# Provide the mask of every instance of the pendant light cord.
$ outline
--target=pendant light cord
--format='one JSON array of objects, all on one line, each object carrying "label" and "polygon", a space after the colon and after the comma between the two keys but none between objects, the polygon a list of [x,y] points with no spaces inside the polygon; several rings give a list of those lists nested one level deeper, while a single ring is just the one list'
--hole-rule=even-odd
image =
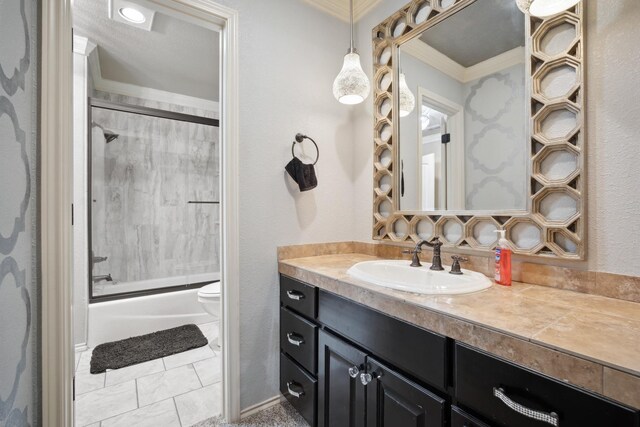
[{"label": "pendant light cord", "polygon": [[349,53],[353,53],[355,52],[354,43],[353,31],[354,27],[353,18],[353,0],[350,0],[350,46]]}]

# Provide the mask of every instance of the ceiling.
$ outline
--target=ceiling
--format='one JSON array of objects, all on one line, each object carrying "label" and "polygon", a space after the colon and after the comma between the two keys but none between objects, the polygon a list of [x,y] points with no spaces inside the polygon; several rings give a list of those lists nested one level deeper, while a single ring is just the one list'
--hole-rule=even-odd
[{"label": "ceiling", "polygon": [[[349,4],[349,0],[302,0],[306,3],[315,7],[340,19],[348,22],[350,17]],[[354,21],[358,20],[379,3],[382,0],[353,0],[354,17]]]},{"label": "ceiling", "polygon": [[515,0],[477,0],[476,2],[424,32],[419,38],[424,42],[464,67],[470,67],[491,58],[520,46],[525,46],[525,27],[524,14],[518,9]]},{"label": "ceiling", "polygon": [[151,32],[108,19],[108,0],[74,0],[72,9],[74,34],[87,38],[97,44],[102,78],[108,80],[214,101],[219,101],[219,33],[156,11]]}]

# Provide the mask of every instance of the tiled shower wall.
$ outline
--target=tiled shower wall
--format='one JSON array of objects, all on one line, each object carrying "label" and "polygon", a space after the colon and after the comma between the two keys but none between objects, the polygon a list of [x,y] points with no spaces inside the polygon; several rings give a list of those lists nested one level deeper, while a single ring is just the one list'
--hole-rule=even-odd
[{"label": "tiled shower wall", "polygon": [[[177,277],[175,285],[184,284],[184,275],[219,272],[219,204],[195,204],[188,201],[219,201],[219,128],[204,125],[94,108],[92,112],[92,121],[100,127],[92,127],[92,205],[93,250],[95,256],[108,256],[108,261],[95,265],[94,274],[111,274],[115,282],[128,282]],[[128,104],[139,105],[215,118],[215,113],[102,92],[96,92],[93,96]],[[120,134],[117,139],[107,144],[101,128]]]},{"label": "tiled shower wall", "polygon": [[39,337],[39,291],[37,207],[38,190],[36,169],[38,152],[38,127],[37,123],[38,101],[38,2],[34,0],[0,1],[0,426],[15,426],[39,425],[40,414]]}]

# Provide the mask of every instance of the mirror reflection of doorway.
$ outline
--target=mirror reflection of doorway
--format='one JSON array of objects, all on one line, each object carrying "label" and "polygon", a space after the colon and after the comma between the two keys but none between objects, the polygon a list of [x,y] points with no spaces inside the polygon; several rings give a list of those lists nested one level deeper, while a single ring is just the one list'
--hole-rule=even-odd
[{"label": "mirror reflection of doorway", "polygon": [[422,167],[421,174],[422,172],[421,208],[423,210],[435,210],[435,203],[436,187],[435,182],[436,174],[435,170],[436,164],[436,157],[435,153],[430,153],[422,156]]},{"label": "mirror reflection of doorway", "polygon": [[465,163],[464,146],[464,112],[463,107],[423,88],[419,87],[418,91],[419,95],[421,112],[418,122],[420,141],[418,145],[418,181],[419,185],[418,198],[418,205],[423,210],[433,210],[464,209],[464,183],[465,179],[464,168]]}]

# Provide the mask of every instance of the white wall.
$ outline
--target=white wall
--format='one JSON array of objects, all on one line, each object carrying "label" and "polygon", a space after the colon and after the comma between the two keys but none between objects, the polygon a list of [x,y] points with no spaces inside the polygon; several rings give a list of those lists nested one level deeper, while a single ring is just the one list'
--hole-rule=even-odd
[{"label": "white wall", "polygon": [[589,211],[589,267],[594,270],[631,275],[640,275],[640,175],[638,171],[640,163],[640,73],[640,49],[637,44],[640,39],[640,8],[637,0],[621,0],[617,1],[587,1],[587,70],[587,107]]},{"label": "white wall", "polygon": [[73,190],[74,217],[73,240],[73,315],[74,343],[79,350],[86,346],[87,336],[88,272],[88,237],[87,233],[88,221],[86,207],[88,203],[87,196],[88,192],[87,179],[87,98],[91,92],[90,87],[87,58],[84,54],[74,52],[73,57],[74,74],[73,79],[73,107],[74,111],[73,132],[74,141],[73,146],[74,165]]},{"label": "white wall", "polygon": [[[640,8],[635,0],[604,1],[587,1],[586,20],[587,131],[588,209],[588,261],[584,263],[569,263],[570,266],[627,275],[640,275],[640,174],[637,169],[640,164],[640,144],[638,136],[640,129],[640,105],[637,101],[640,97],[640,50],[636,44],[640,37]],[[370,240],[372,221],[372,161],[373,155],[372,102],[369,98],[366,104],[358,107],[354,117],[355,127],[354,131],[355,151],[354,156],[355,190],[354,194],[356,218],[356,238]],[[363,17],[357,24],[358,46],[364,58],[371,57],[371,31],[373,27],[407,3],[407,0],[387,0]],[[372,59],[363,61],[363,68],[371,77]]]},{"label": "white wall", "polygon": [[[240,202],[241,392],[241,404],[243,408],[277,395],[279,386],[279,350],[278,333],[279,303],[276,246],[289,244],[353,239],[354,216],[352,210],[353,141],[350,114],[352,108],[338,103],[332,95],[332,82],[342,66],[342,59],[348,47],[348,25],[297,0],[223,0],[219,2],[239,11],[240,59]],[[316,140],[320,148],[320,160],[317,166],[318,188],[301,194],[285,172],[284,167],[291,158],[291,144],[297,131],[307,134]],[[304,146],[308,153],[314,153],[313,146],[307,142]]]}]

